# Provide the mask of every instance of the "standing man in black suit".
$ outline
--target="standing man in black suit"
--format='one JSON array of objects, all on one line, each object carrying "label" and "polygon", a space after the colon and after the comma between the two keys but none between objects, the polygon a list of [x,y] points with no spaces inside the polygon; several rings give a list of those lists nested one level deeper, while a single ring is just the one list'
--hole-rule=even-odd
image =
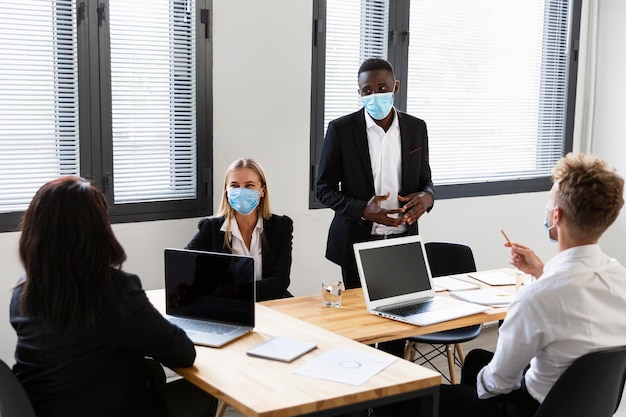
[{"label": "standing man in black suit", "polygon": [[395,79],[393,68],[387,60],[372,57],[363,62],[358,71],[358,91],[365,108],[330,122],[324,142],[317,179],[316,194],[320,201],[336,212],[330,227],[327,244],[326,258],[341,266],[344,284],[347,289],[361,287],[352,246],[354,243],[418,233],[417,220],[433,207],[434,193],[429,159],[427,129],[424,121],[399,111],[393,107],[393,95],[399,90],[399,81]]}]

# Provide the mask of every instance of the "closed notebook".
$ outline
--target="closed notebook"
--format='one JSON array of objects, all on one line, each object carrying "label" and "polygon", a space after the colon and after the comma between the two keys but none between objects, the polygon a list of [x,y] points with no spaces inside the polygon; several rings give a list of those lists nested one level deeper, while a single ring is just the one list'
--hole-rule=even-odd
[{"label": "closed notebook", "polygon": [[316,348],[316,344],[312,342],[280,337],[275,337],[247,351],[247,355],[285,362],[290,362]]}]

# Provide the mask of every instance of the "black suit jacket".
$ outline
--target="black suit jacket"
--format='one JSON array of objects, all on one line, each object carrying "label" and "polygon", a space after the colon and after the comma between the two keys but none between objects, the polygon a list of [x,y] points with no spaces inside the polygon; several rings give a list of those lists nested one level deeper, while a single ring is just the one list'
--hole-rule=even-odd
[{"label": "black suit jacket", "polygon": [[23,286],[18,286],[13,292],[10,309],[10,320],[18,336],[13,370],[26,390],[38,416],[60,417],[73,416],[94,416],[99,417],[118,416],[151,417],[155,415],[144,357],[149,356],[169,367],[187,367],[193,364],[196,354],[194,346],[183,330],[171,324],[155,309],[147,298],[137,276],[112,269],[112,287],[102,291],[104,311],[102,321],[91,327],[81,325],[74,329],[65,329],[49,325],[42,321],[35,312],[30,316],[24,315],[20,307],[20,302]]},{"label": "black suit jacket", "polygon": [[[327,244],[326,257],[343,268],[356,269],[352,243],[371,240],[372,222],[360,219],[367,202],[375,195],[375,190],[368,145],[364,108],[356,112],[330,122],[325,138],[317,176],[316,195],[321,202],[334,210],[335,214],[330,227]],[[396,110],[400,130],[402,159],[400,195],[406,196],[411,193],[425,191],[434,195],[429,159],[427,127],[424,121]],[[418,234],[417,222],[408,227],[408,234]]]},{"label": "black suit jacket", "polygon": [[[269,220],[263,220],[262,261],[262,280],[256,282],[256,300],[261,301],[292,296],[287,289],[290,283],[290,270],[292,262],[293,221],[289,217],[272,214]],[[220,230],[225,220],[225,217],[212,217],[201,219],[198,225],[199,230],[185,248],[189,249],[222,252],[231,253],[224,243],[225,233]]]}]

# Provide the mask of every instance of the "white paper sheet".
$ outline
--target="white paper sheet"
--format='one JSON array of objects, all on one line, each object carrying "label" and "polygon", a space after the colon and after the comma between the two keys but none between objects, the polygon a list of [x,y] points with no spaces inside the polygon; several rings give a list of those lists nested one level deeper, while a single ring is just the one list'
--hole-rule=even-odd
[{"label": "white paper sheet", "polygon": [[333,349],[293,371],[293,373],[306,376],[338,382],[354,385],[360,385],[383,370],[395,361],[395,357],[385,354],[374,354],[338,349]]},{"label": "white paper sheet", "polygon": [[483,288],[485,289],[451,292],[451,295],[462,300],[470,302],[489,306],[500,307],[510,304],[515,296],[515,293],[504,289],[494,288]]},{"label": "white paper sheet", "polygon": [[516,285],[516,274],[515,269],[511,268],[501,268],[501,269],[473,272],[468,273],[469,276],[485,283],[492,286],[507,285]]}]

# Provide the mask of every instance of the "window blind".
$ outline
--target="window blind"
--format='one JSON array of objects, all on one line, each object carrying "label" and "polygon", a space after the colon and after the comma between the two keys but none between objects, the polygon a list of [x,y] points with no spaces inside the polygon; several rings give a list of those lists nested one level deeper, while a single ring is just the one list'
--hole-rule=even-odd
[{"label": "window blind", "polygon": [[111,97],[112,115],[114,200],[116,204],[195,198],[197,189],[196,148],[196,107],[195,6],[191,0],[158,0],[142,1],[110,0]]},{"label": "window blind", "polygon": [[430,161],[435,185],[525,179],[549,176],[552,166],[564,154],[569,68],[569,34],[571,22],[570,2],[563,0],[530,0],[511,2],[496,0],[467,1],[463,0],[412,0],[410,7],[410,36],[407,91],[407,112],[425,120],[429,130]]},{"label": "window blind", "polygon": [[23,0],[19,2],[0,0],[0,213],[11,213],[25,210],[37,189],[46,182],[61,175],[79,175],[78,95],[76,26],[74,2],[70,0],[45,1]]},{"label": "window blind", "polygon": [[388,1],[376,0],[327,0],[326,25],[325,86],[324,121],[324,133],[329,122],[339,117],[355,111],[362,107],[358,92],[358,69],[363,60],[370,57],[387,57],[388,22]]}]

